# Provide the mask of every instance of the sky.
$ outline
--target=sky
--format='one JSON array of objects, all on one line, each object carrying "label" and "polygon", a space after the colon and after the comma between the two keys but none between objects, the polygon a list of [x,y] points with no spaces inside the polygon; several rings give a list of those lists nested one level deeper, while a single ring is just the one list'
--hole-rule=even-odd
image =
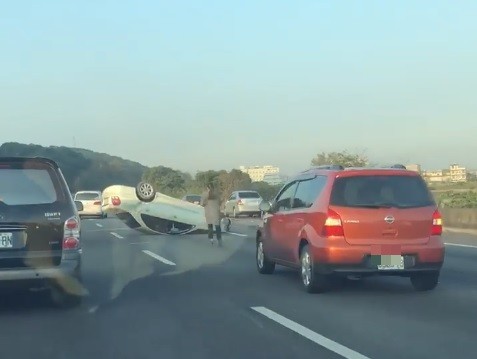
[{"label": "sky", "polygon": [[364,1],[314,0],[172,1],[146,0],[0,1],[0,143],[11,141],[44,145],[76,146],[123,157],[151,166],[163,165],[186,171],[236,168],[241,165],[277,165],[286,175],[307,168],[315,153],[346,150],[366,153],[373,161],[381,163],[420,163],[425,169],[446,168],[451,162],[477,169],[477,36],[477,1]]}]

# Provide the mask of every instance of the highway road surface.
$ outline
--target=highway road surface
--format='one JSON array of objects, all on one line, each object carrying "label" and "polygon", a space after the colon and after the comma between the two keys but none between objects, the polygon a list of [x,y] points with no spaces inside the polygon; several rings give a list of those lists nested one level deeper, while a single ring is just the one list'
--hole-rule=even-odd
[{"label": "highway road surface", "polygon": [[371,278],[364,281],[352,281],[325,294],[310,295],[302,291],[296,272],[280,267],[273,276],[260,276],[255,269],[252,219],[239,219],[234,222],[233,233],[225,235],[224,248],[212,247],[204,234],[172,237],[145,235],[127,228],[114,217],[102,220],[83,219],[84,285],[89,293],[79,308],[64,310],[52,308],[41,293],[3,293],[0,297],[0,350],[3,358],[135,358],[241,358],[400,359],[477,358],[477,236],[461,233],[446,233],[447,255],[440,286],[433,292],[419,293],[413,290],[407,278]]}]

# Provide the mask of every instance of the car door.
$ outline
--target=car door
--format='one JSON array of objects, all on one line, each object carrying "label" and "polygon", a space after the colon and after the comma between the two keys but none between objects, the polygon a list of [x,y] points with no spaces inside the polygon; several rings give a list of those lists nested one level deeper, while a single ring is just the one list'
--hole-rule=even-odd
[{"label": "car door", "polygon": [[296,190],[297,182],[293,181],[286,185],[278,195],[273,203],[271,211],[264,217],[264,221],[267,227],[268,245],[265,249],[270,257],[276,260],[281,261],[286,260],[286,249],[284,245],[287,236],[284,232],[287,220],[287,215],[291,208],[291,201]]},{"label": "car door", "polygon": [[312,213],[313,209],[310,209],[319,198],[327,182],[327,177],[318,175],[300,179],[298,182],[296,191],[292,199],[292,207],[287,216],[287,220],[283,229],[284,236],[282,245],[284,249],[284,260],[291,263],[298,264],[299,260],[298,249],[301,238],[299,235],[304,227],[308,224],[311,218],[313,218]]}]

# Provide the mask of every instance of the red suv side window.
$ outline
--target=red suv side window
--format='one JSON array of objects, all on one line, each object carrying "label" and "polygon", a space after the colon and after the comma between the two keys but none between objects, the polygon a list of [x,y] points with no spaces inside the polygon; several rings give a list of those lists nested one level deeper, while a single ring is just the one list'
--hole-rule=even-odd
[{"label": "red suv side window", "polygon": [[317,176],[314,178],[305,180],[298,183],[298,187],[294,196],[292,208],[310,208],[322,192],[327,180],[327,176]]},{"label": "red suv side window", "polygon": [[295,193],[297,186],[297,182],[293,182],[289,184],[283,189],[283,190],[277,197],[276,202],[273,207],[275,212],[286,211],[291,209],[291,205],[292,205],[291,201]]}]

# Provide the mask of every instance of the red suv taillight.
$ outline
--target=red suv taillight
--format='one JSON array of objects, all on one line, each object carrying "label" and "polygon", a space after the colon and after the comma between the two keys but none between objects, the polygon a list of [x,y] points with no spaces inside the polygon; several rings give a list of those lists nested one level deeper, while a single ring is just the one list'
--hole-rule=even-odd
[{"label": "red suv taillight", "polygon": [[65,222],[64,229],[64,234],[62,247],[64,251],[65,250],[78,249],[80,245],[80,224],[79,220],[75,217],[71,217]]},{"label": "red suv taillight", "polygon": [[340,236],[340,237],[344,236],[344,232],[341,219],[339,215],[334,211],[330,209],[329,208],[327,215],[323,228],[323,236],[328,237],[335,237]]},{"label": "red suv taillight", "polygon": [[431,235],[441,235],[443,230],[443,224],[442,217],[439,211],[437,210],[436,210],[433,215],[432,220],[432,224]]},{"label": "red suv taillight", "polygon": [[111,201],[112,205],[117,206],[119,206],[121,203],[121,201],[119,197],[117,196],[113,196],[112,198],[111,196]]}]

